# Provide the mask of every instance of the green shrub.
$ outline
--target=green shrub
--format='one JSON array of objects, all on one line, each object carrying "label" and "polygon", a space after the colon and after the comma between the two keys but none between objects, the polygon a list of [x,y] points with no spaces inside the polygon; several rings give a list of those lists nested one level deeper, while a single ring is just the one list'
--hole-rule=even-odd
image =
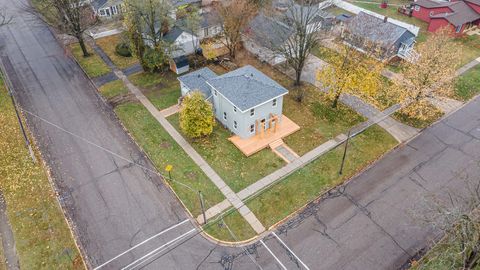
[{"label": "green shrub", "polygon": [[125,57],[131,57],[132,55],[131,49],[129,44],[125,42],[120,42],[122,43],[117,44],[115,50],[118,55]]}]

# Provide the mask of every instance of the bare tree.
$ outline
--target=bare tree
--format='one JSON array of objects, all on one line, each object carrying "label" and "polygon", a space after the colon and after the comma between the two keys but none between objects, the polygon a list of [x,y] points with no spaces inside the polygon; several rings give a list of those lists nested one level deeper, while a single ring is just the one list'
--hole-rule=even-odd
[{"label": "bare tree", "polygon": [[242,36],[242,32],[246,27],[257,11],[257,6],[253,4],[251,0],[227,0],[229,1],[215,2],[214,7],[218,14],[222,22],[223,28],[224,38],[221,39],[224,44],[229,50],[229,55],[233,58],[235,58],[236,51],[241,42]]},{"label": "bare tree", "polygon": [[89,56],[84,39],[84,33],[93,26],[98,23],[98,19],[94,14],[90,4],[83,0],[43,0],[40,4],[35,7],[39,10],[38,11],[31,7],[26,7],[26,9],[29,13],[33,14],[52,27],[64,33],[75,37],[78,41],[83,53],[84,58],[85,57]]},{"label": "bare tree", "polygon": [[439,231],[445,236],[433,249],[431,254],[427,254],[427,259],[419,265],[418,269],[429,269],[430,264],[435,266],[440,265],[447,267],[449,269],[461,269],[468,270],[476,268],[480,262],[480,180],[475,182],[465,178],[465,190],[466,194],[457,194],[449,192],[443,200],[437,197],[429,198],[425,200],[424,211],[415,214],[420,214],[420,218],[428,225]]},{"label": "bare tree", "polygon": [[0,8],[0,27],[9,24],[13,21],[13,17],[8,15],[8,14],[5,8]]},{"label": "bare tree", "polygon": [[[300,85],[302,72],[312,49],[316,47],[321,39],[321,35],[319,33],[322,27],[322,21],[319,17],[321,12],[317,5],[310,5],[308,0],[299,0],[298,3],[291,1],[287,10],[284,15],[280,18],[281,22],[287,25],[289,29],[288,31],[289,36],[283,44],[276,44],[272,43],[272,47],[273,51],[283,56],[286,60],[286,64],[295,71],[295,85]],[[284,30],[280,30],[282,32],[278,33],[274,31],[270,34],[277,35],[279,34],[283,35],[287,34]]]},{"label": "bare tree", "polygon": [[173,12],[173,5],[171,0],[130,0],[125,2],[127,10],[131,15],[135,17],[138,22],[140,30],[146,42],[153,48],[157,48],[161,45],[164,36],[169,30],[173,20],[170,16]]}]

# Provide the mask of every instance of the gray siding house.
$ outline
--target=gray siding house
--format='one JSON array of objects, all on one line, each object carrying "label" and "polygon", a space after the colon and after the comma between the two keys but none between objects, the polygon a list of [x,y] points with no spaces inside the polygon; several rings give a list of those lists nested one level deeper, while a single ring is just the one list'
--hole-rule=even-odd
[{"label": "gray siding house", "polygon": [[204,95],[213,105],[216,118],[220,123],[242,139],[247,139],[258,134],[262,134],[265,130],[274,129],[281,123],[282,119],[283,97],[289,91],[267,76],[251,66],[245,66],[238,69],[222,75],[218,76],[208,68],[201,69],[178,78],[181,84],[181,88],[182,96],[188,95],[189,92],[197,90],[201,91]]}]

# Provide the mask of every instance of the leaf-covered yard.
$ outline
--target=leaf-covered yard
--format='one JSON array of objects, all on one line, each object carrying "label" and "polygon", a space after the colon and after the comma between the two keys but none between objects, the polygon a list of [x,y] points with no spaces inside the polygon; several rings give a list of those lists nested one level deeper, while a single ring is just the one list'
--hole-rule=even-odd
[{"label": "leaf-covered yard", "polygon": [[[1,80],[0,81],[0,137],[0,188],[5,198],[7,206],[7,214],[13,230],[17,251],[22,269],[84,269],[82,259],[74,242],[72,236],[56,198],[46,172],[41,163],[34,164],[24,143],[13,107]],[[37,159],[41,158],[37,154]]]}]

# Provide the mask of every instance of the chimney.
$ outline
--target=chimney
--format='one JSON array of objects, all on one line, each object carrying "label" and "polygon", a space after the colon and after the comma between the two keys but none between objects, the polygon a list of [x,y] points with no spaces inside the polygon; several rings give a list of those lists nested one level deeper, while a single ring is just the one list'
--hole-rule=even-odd
[{"label": "chimney", "polygon": [[387,23],[388,19],[387,15],[386,17],[385,15],[383,22],[386,23]]}]

